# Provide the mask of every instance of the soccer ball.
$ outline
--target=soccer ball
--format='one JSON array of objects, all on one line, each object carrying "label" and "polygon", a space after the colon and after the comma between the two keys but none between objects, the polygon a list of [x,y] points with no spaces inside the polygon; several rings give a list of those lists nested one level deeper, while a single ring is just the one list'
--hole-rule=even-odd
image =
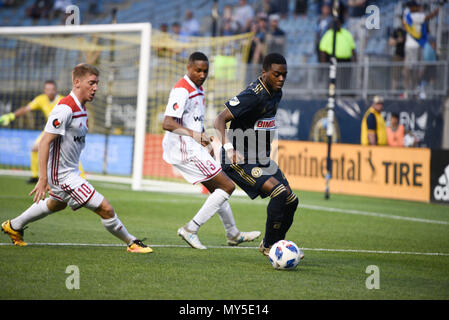
[{"label": "soccer ball", "polygon": [[269,260],[274,268],[278,270],[291,270],[296,268],[300,261],[300,251],[298,247],[294,242],[286,240],[280,240],[274,244],[270,250],[269,255]]}]

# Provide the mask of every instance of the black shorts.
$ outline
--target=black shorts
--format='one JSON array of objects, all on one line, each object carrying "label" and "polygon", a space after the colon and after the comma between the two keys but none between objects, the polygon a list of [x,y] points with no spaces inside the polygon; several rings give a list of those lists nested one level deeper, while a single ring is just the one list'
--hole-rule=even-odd
[{"label": "black shorts", "polygon": [[224,160],[222,152],[222,170],[252,199],[254,199],[258,196],[264,198],[269,195],[264,193],[260,190],[264,184],[269,178],[273,177],[286,186],[289,186],[288,182],[282,171],[274,161],[271,161],[269,166],[262,166],[259,164],[251,164],[247,163],[243,164],[226,164]]}]

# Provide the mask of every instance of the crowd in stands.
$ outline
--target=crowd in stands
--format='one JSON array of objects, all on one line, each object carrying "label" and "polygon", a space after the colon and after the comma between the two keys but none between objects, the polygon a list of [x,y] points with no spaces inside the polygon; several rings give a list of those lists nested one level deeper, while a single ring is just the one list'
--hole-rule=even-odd
[{"label": "crowd in stands", "polygon": [[[222,5],[219,10],[213,35],[207,31],[212,28],[204,28],[205,12],[190,8],[180,14],[182,18],[177,21],[171,20],[158,25],[161,31],[172,33],[182,37],[210,35],[223,36],[230,36],[247,32],[253,32],[254,36],[252,40],[248,63],[259,64],[267,53],[276,51],[293,60],[295,64],[314,62],[328,62],[332,51],[333,33],[332,0],[237,0],[235,1],[219,1]],[[336,57],[339,62],[350,62],[363,61],[363,55],[368,53],[367,44],[370,34],[365,31],[364,23],[367,16],[366,9],[371,4],[393,7],[401,6],[401,13],[395,13],[395,23],[387,22],[395,28],[388,27],[388,32],[382,34],[383,39],[387,45],[383,53],[384,57],[390,56],[392,62],[398,63],[392,67],[392,89],[396,92],[403,92],[403,96],[407,98],[407,92],[416,91],[421,87],[435,84],[436,67],[428,67],[418,71],[407,66],[419,61],[437,61],[435,34],[429,34],[428,23],[438,15],[438,7],[434,11],[425,0],[410,1],[362,0],[339,0],[338,22]],[[38,20],[49,19],[59,19],[61,25],[67,17],[66,8],[72,4],[80,5],[78,0],[36,0],[32,1],[16,0],[0,0],[0,5],[5,8],[26,5],[26,17],[33,20],[33,25],[43,25]],[[94,17],[102,10],[101,1],[89,0],[83,3],[86,13]],[[305,21],[307,25],[300,24],[302,29],[295,30],[293,35],[291,28],[286,26],[291,22]],[[300,54],[307,55],[307,59],[296,59]],[[414,34],[417,29],[419,35]],[[310,52],[304,48],[311,48]],[[382,24],[382,30],[386,29]],[[302,52],[296,55],[296,51]],[[128,21],[117,21],[121,23]]]}]

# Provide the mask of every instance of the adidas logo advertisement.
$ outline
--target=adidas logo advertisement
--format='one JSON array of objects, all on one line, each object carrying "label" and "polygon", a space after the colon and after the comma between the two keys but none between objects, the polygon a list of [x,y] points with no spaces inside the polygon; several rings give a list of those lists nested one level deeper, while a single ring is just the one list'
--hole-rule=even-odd
[{"label": "adidas logo advertisement", "polygon": [[439,201],[439,200],[448,201],[449,203],[449,164],[448,164],[444,171],[444,173],[439,177],[438,181],[439,185],[436,186],[433,191],[433,195],[435,199]]},{"label": "adidas logo advertisement", "polygon": [[432,150],[431,165],[431,198],[432,202],[436,202],[449,204],[449,151],[445,150],[440,150],[436,151]]}]

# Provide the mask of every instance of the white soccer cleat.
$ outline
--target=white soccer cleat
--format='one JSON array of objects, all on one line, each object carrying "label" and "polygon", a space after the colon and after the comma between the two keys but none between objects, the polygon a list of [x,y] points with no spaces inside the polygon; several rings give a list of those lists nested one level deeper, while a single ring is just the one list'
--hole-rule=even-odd
[{"label": "white soccer cleat", "polygon": [[230,246],[234,246],[238,245],[243,242],[249,242],[253,241],[258,238],[261,234],[261,232],[259,231],[252,231],[250,232],[240,232],[236,237],[231,239],[229,238],[227,238],[227,244]]},{"label": "white soccer cleat", "polygon": [[202,250],[207,249],[200,241],[197,234],[195,233],[189,232],[185,227],[181,227],[180,229],[179,227],[177,234],[184,240],[193,248],[200,249]]}]

